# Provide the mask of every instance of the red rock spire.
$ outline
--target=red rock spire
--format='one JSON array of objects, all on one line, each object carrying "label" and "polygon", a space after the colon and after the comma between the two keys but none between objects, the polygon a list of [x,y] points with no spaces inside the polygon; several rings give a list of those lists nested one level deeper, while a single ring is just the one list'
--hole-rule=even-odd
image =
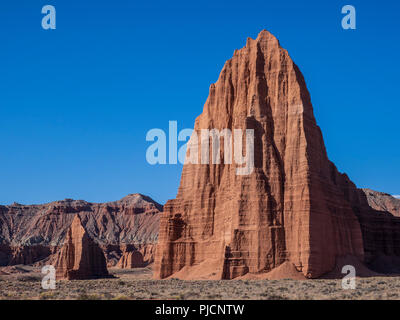
[{"label": "red rock spire", "polygon": [[81,222],[79,215],[75,215],[71,226],[68,231],[64,244],[60,251],[55,264],[57,280],[62,279],[74,280],[79,279],[88,279],[108,276],[106,262],[103,251],[100,248],[88,235]]}]

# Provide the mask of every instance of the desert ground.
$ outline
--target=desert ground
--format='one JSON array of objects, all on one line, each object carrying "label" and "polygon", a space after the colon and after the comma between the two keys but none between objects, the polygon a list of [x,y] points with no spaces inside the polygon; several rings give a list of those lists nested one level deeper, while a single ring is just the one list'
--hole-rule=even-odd
[{"label": "desert ground", "polygon": [[39,269],[33,267],[21,265],[13,267],[6,275],[0,275],[0,299],[5,300],[31,299],[36,300],[61,300],[65,299],[82,300],[121,300],[162,299],[183,300],[194,299],[263,299],[267,300],[304,299],[374,299],[400,299],[400,277],[380,277],[356,278],[356,289],[342,290],[342,280],[291,280],[287,279],[281,280],[228,280],[214,281],[210,280],[192,281],[183,281],[175,279],[163,280],[151,280],[152,274],[151,268],[125,269],[111,269],[110,271],[114,278],[106,279],[66,281],[57,281],[55,290],[44,290],[41,286],[42,276]]}]

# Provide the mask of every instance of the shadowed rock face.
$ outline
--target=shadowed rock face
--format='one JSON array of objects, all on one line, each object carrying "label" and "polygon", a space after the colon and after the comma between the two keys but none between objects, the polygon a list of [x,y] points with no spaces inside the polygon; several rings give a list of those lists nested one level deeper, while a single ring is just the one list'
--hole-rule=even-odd
[{"label": "shadowed rock face", "polygon": [[106,262],[103,251],[100,248],[89,236],[82,225],[80,217],[76,215],[69,229],[63,246],[58,254],[54,265],[56,269],[56,278],[70,280],[89,279],[102,277],[106,277],[109,275],[107,269]]},{"label": "shadowed rock face", "polygon": [[123,254],[120,260],[117,265],[117,267],[122,268],[129,268],[142,267],[145,265],[144,262],[143,254],[141,252],[137,251],[132,251],[134,252],[127,252]]},{"label": "shadowed rock face", "polygon": [[[145,250],[152,252],[158,236],[159,220],[159,215],[162,210],[162,206],[145,196],[138,194],[132,194],[118,201],[105,203],[91,203],[79,200],[64,200],[42,205],[25,205],[15,204],[8,206],[0,206],[0,265],[29,264],[39,261],[53,254],[61,248],[68,230],[75,216],[79,215],[90,238],[100,245],[106,255],[107,261],[110,266],[116,264],[128,246],[130,251]],[[147,261],[151,262],[153,258],[149,257]],[[151,250],[146,250],[149,245]]]},{"label": "shadowed rock face", "polygon": [[200,129],[254,129],[255,169],[250,175],[236,175],[237,164],[224,164],[224,144],[221,140],[221,164],[184,164],[180,185],[176,199],[168,201],[161,218],[159,239],[155,264],[155,278],[165,278],[170,276],[188,279],[231,279],[247,274],[266,273],[286,262],[292,263],[296,269],[308,278],[316,278],[334,269],[340,257],[351,257],[358,260],[364,260],[366,251],[369,259],[381,251],[390,251],[393,245],[381,241],[376,244],[384,227],[375,228],[371,234],[371,217],[386,226],[393,238],[397,227],[390,226],[369,206],[366,198],[344,174],[339,173],[334,164],[328,159],[320,129],[316,124],[310,97],[303,76],[285,49],[281,48],[277,39],[267,31],[262,31],[255,40],[248,38],[245,47],[234,52],[234,56],[226,62],[216,83],[211,85],[209,95],[202,114],[196,119],[195,129],[200,137]]}]

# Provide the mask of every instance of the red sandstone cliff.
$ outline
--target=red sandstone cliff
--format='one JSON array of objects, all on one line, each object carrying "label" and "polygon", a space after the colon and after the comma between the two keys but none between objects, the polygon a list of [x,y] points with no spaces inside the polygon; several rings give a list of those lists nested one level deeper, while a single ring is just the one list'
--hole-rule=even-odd
[{"label": "red sandstone cliff", "polygon": [[145,196],[138,194],[132,194],[118,201],[105,203],[91,203],[79,200],[64,200],[42,205],[25,205],[15,204],[8,206],[0,206],[0,265],[31,264],[49,257],[60,249],[75,216],[79,215],[88,234],[103,249],[109,266],[115,265],[119,260],[124,252],[128,251],[151,252],[144,261],[150,263],[153,259],[153,249],[157,240],[159,224],[159,215],[162,210],[162,206]]},{"label": "red sandstone cliff", "polygon": [[[285,263],[290,266],[279,270],[295,270],[309,278],[316,278],[334,269],[337,263],[349,256],[358,261],[371,261],[380,251],[395,255],[398,245],[393,242],[397,232],[393,216],[382,219],[368,204],[364,194],[358,190],[345,174],[339,173],[334,164],[329,161],[320,129],[316,124],[310,97],[303,76],[286,51],[280,45],[277,39],[267,31],[262,31],[255,40],[248,38],[245,48],[235,51],[233,57],[225,63],[217,82],[211,86],[203,112],[195,121],[195,130],[200,134],[200,129],[253,129],[255,133],[255,169],[250,175],[237,175],[235,164],[196,164],[184,164],[180,185],[176,199],[168,201],[161,218],[159,240],[155,264],[155,278],[165,278],[171,276],[186,279],[230,279],[246,275],[265,274]],[[224,145],[221,139],[221,160],[224,156]],[[386,242],[381,238],[388,238],[390,243]]]}]

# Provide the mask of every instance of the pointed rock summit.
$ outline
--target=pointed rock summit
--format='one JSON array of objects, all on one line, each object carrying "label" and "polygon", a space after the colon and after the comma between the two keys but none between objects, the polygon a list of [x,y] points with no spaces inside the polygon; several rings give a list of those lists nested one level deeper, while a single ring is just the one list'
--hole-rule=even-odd
[{"label": "pointed rock summit", "polygon": [[75,215],[71,226],[68,231],[64,244],[59,253],[55,264],[57,280],[62,279],[72,280],[89,279],[109,276],[107,269],[106,260],[103,252],[100,248],[89,236],[83,226],[79,215]]},{"label": "pointed rock summit", "polygon": [[279,268],[280,275],[294,278],[291,271],[287,275],[285,270],[294,270],[308,278],[315,278],[333,270],[342,256],[363,262],[366,256],[370,259],[379,251],[388,252],[388,246],[393,249],[394,245],[374,240],[381,238],[382,228],[377,229],[367,218],[375,213],[370,210],[365,198],[345,174],[339,173],[334,164],[328,159],[320,128],[316,124],[310,97],[303,76],[287,52],[273,35],[264,29],[255,40],[248,38],[245,47],[234,52],[234,56],[226,62],[216,83],[211,85],[203,113],[195,120],[195,130],[200,137],[200,129],[254,129],[254,171],[248,175],[236,175],[236,164],[223,164],[224,144],[221,137],[221,164],[184,164],[180,185],[176,199],[168,201],[164,208],[160,223],[159,241],[156,253],[155,278],[177,277],[184,279],[232,279],[246,275],[267,274],[283,264],[291,267]]}]

